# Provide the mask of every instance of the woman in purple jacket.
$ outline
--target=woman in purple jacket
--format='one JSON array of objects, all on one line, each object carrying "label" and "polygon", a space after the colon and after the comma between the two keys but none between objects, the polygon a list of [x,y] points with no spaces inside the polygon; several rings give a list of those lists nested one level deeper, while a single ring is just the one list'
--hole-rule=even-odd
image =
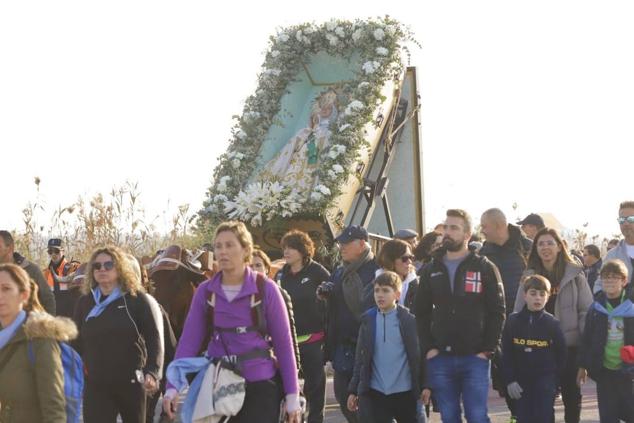
[{"label": "woman in purple jacket", "polygon": [[[284,301],[275,282],[267,278],[264,285],[263,306],[269,340],[264,338],[257,330],[243,330],[247,328],[253,328],[257,323],[253,321],[251,306],[252,296],[257,293],[256,274],[249,266],[253,249],[252,237],[243,223],[233,221],[223,223],[215,230],[214,253],[220,270],[213,278],[201,284],[195,293],[176,352],[175,359],[194,357],[201,351],[207,334],[213,330],[213,336],[206,348],[208,358],[220,358],[226,356],[236,356],[247,384],[244,403],[240,412],[229,420],[230,423],[277,423],[279,419],[279,402],[284,392],[286,398],[286,410],[289,422],[299,423],[301,413],[298,393],[297,366],[293,350],[291,332]],[[173,418],[177,400],[177,391],[169,384],[163,404],[168,415]],[[209,306],[207,302],[215,293],[214,328],[209,327]]]}]

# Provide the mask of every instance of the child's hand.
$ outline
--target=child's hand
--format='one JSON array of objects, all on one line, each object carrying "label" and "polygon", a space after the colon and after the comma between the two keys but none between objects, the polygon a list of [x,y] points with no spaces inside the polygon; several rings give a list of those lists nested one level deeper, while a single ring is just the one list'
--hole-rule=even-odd
[{"label": "child's hand", "polygon": [[585,384],[587,377],[587,373],[586,369],[582,368],[579,368],[577,375],[576,380],[578,387],[580,387],[584,384]]},{"label": "child's hand", "polygon": [[421,394],[421,401],[425,406],[429,405],[431,396],[431,390],[427,388],[424,388]]},{"label": "child's hand", "polygon": [[347,407],[350,411],[354,412],[358,410],[358,398],[355,394],[350,394],[347,401]]},{"label": "child's hand", "polygon": [[520,385],[516,382],[513,382],[507,385],[507,391],[510,397],[511,398],[516,400],[521,398],[521,393],[522,395],[523,390]]}]

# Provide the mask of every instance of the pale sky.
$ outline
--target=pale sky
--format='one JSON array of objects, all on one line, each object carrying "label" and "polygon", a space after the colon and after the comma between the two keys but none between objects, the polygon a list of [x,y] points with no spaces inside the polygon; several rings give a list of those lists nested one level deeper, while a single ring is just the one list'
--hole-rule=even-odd
[{"label": "pale sky", "polygon": [[[0,1],[0,143],[2,164],[0,227],[21,229],[21,209],[35,197],[34,176],[42,178],[41,195],[49,208],[71,204],[79,195],[106,191],[129,180],[139,182],[149,216],[188,202],[194,210],[200,207],[218,155],[225,149],[232,124],[231,116],[240,113],[244,99],[252,93],[269,37],[280,27],[306,21],[322,22],[334,18],[363,18],[388,14],[411,26],[423,48],[413,47],[411,64],[418,67],[422,108],[422,134],[427,224],[433,226],[450,206],[465,208],[477,218],[485,208],[500,207],[512,217],[534,211],[553,212],[564,225],[573,228],[590,221],[590,232],[609,235],[619,231],[616,221],[619,201],[634,198],[626,166],[631,166],[634,131],[634,6],[630,1],[378,1],[271,1],[259,3],[195,1],[74,1]],[[516,214],[511,211],[514,201],[520,206]]]}]

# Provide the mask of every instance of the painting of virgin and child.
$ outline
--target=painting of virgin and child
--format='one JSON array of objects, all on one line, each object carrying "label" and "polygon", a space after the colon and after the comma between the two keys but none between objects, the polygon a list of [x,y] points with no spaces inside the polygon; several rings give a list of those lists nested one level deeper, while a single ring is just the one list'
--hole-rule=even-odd
[{"label": "painting of virgin and child", "polygon": [[271,160],[264,165],[257,179],[261,181],[279,182],[287,186],[292,186],[300,192],[309,192],[316,182],[314,174],[319,164],[319,158],[329,145],[331,133],[329,126],[338,116],[338,109],[337,94],[334,89],[330,88],[319,93],[314,102],[311,109],[307,126],[299,130],[282,148]]}]

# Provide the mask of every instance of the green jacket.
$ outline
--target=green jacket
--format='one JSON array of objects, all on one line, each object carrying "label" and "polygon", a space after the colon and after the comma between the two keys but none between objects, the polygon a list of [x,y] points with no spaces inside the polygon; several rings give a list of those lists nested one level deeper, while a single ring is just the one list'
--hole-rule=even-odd
[{"label": "green jacket", "polygon": [[[77,336],[76,327],[70,319],[53,317],[46,313],[30,313],[24,323],[5,347],[0,350],[0,363],[10,353],[10,359],[0,371],[0,423],[66,423],[63,371],[61,361],[59,341],[67,341]],[[31,363],[28,357],[27,346],[28,342],[32,343],[33,352],[35,356],[35,363]]]}]

